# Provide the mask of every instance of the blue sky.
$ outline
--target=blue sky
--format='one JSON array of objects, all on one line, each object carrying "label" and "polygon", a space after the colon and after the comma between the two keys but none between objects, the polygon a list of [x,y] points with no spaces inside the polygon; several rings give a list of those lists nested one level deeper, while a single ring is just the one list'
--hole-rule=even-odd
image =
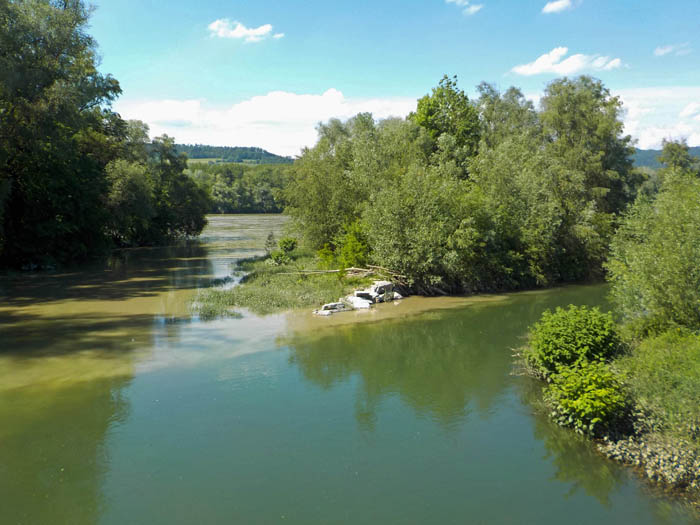
[{"label": "blue sky", "polygon": [[179,141],[229,145],[257,145],[278,153],[293,155],[314,142],[316,122],[336,116],[344,119],[359,111],[372,111],[377,118],[405,114],[415,106],[415,99],[429,91],[445,73],[458,75],[460,86],[472,95],[475,86],[484,79],[504,89],[514,84],[536,101],[549,81],[563,75],[593,74],[625,101],[627,131],[638,139],[640,147],[656,147],[664,137],[686,137],[691,144],[700,144],[700,1],[602,0],[460,0],[317,2],[220,1],[97,0],[90,30],[99,45],[102,72],[114,74],[125,92],[114,107],[128,118],[139,118],[150,124],[153,135],[167,132]]}]

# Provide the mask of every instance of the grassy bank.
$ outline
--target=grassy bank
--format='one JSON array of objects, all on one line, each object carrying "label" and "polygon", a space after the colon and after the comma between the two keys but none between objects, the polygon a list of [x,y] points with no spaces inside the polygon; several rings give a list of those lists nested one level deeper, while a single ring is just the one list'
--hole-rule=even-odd
[{"label": "grassy bank", "polygon": [[193,309],[203,318],[213,318],[232,315],[237,307],[246,308],[255,313],[261,315],[302,307],[315,307],[334,301],[356,289],[368,286],[374,279],[352,277],[339,273],[317,274],[302,274],[301,271],[318,269],[318,260],[313,254],[302,251],[296,251],[280,264],[276,264],[270,256],[239,261],[236,270],[244,274],[240,284],[228,289],[209,289],[199,292],[193,304]]},{"label": "grassy bank", "polygon": [[612,458],[640,467],[650,479],[681,489],[691,491],[696,504],[700,504],[700,336],[680,329],[672,329],[662,334],[631,345],[629,351],[613,361],[611,366],[619,375],[634,408],[633,431],[627,436],[606,440],[600,447],[602,451]]},{"label": "grassy bank", "polygon": [[684,495],[696,507],[700,507],[700,335],[685,329],[673,328],[661,334],[640,339],[623,338],[611,315],[579,306],[545,313],[540,321],[531,328],[527,347],[521,352],[525,371],[544,380],[543,395],[550,417],[557,423],[569,427],[596,440],[599,450],[609,457],[637,467],[652,481]]}]

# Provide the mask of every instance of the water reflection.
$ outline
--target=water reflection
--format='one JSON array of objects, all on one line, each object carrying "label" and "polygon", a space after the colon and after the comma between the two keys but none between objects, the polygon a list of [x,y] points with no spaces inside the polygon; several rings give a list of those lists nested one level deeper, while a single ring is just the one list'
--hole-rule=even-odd
[{"label": "water reflection", "polygon": [[[298,366],[305,378],[324,389],[328,389],[356,376],[361,384],[356,397],[356,417],[359,425],[371,429],[376,419],[376,411],[383,398],[395,394],[420,414],[434,419],[447,429],[459,424],[470,411],[487,418],[500,398],[511,385],[512,348],[520,345],[527,326],[539,317],[544,308],[566,303],[580,288],[552,294],[526,294],[503,296],[494,301],[478,301],[465,308],[419,315],[401,320],[385,320],[379,323],[342,324],[324,328],[322,319],[308,321],[303,330],[280,342],[290,346],[293,351],[291,361]],[[603,289],[592,289],[583,300],[594,304],[600,301]]]},{"label": "water reflection", "polygon": [[103,262],[51,274],[20,274],[0,277],[0,495],[0,523],[32,523],[79,524],[98,523],[107,503],[100,498],[103,476],[110,467],[109,451],[105,447],[105,439],[126,419],[131,407],[124,391],[138,372],[153,368],[152,364],[178,362],[172,355],[191,320],[188,303],[197,289],[229,274],[232,261],[249,254],[254,245],[259,251],[270,228],[278,232],[283,222],[274,217],[214,217],[201,239],[164,248],[125,250]]},{"label": "water reflection", "polygon": [[540,382],[526,378],[519,381],[523,403],[534,408],[532,416],[533,432],[536,439],[543,442],[546,452],[545,459],[550,460],[555,469],[554,479],[570,485],[569,496],[580,490],[593,497],[604,506],[609,507],[611,503],[611,494],[629,479],[624,470],[617,464],[605,458],[595,450],[594,445],[587,439],[571,430],[553,424],[547,416],[542,399],[542,386]]},{"label": "water reflection", "polygon": [[127,378],[107,380],[103,379],[52,391],[49,397],[43,389],[18,389],[0,394],[0,493],[2,497],[0,508],[0,523],[15,524],[93,524],[98,522],[104,503],[101,497],[101,478],[109,466],[109,454],[103,445],[111,425],[126,418],[129,406],[119,393],[128,382]]}]

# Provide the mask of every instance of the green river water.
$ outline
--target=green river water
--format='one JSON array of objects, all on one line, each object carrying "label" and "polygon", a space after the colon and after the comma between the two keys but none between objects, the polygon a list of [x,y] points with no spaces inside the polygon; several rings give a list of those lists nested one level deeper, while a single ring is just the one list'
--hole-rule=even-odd
[{"label": "green river water", "polygon": [[604,286],[570,287],[542,292],[471,298],[408,299],[396,305],[381,305],[373,311],[317,318],[305,311],[260,317],[244,312],[242,318],[200,322],[187,307],[198,288],[221,284],[235,259],[260,252],[268,231],[281,231],[283,219],[276,216],[214,216],[199,240],[177,247],[125,251],[106,263],[54,274],[24,275],[0,278],[0,524],[336,524],[536,523],[541,524],[663,524],[694,523],[679,505],[654,493],[630,471],[598,455],[591,444],[534,412],[539,386],[530,380],[512,375],[512,349],[520,345],[527,328],[546,308],[573,303],[604,305]]}]

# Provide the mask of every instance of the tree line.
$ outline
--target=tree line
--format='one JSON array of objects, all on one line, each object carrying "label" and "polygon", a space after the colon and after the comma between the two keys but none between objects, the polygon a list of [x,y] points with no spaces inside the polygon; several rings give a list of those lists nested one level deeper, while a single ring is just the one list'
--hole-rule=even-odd
[{"label": "tree line", "polygon": [[280,213],[284,210],[283,190],[289,182],[289,166],[282,164],[271,164],[253,166],[229,163],[223,164],[207,164],[196,163],[190,165],[188,172],[209,197],[208,213]]},{"label": "tree line", "polygon": [[147,127],[140,122],[126,122],[109,106],[122,92],[117,80],[97,70],[96,44],[86,31],[90,10],[81,0],[27,0],[0,2],[0,175],[0,266],[47,266],[81,259],[104,251],[113,246],[129,246],[160,243],[178,237],[198,234],[205,224],[208,196],[186,173],[186,157],[178,153],[173,140],[165,136],[149,141]]},{"label": "tree line", "polygon": [[214,146],[198,144],[193,145],[185,144],[178,144],[176,147],[178,151],[185,154],[192,159],[219,159],[223,162],[261,164],[288,164],[293,162],[293,158],[276,155],[258,147],[234,147]]},{"label": "tree line", "polygon": [[525,288],[601,278],[612,236],[626,207],[632,202],[648,177],[632,167],[632,139],[623,133],[622,104],[600,81],[587,76],[558,79],[548,84],[538,109],[515,86],[502,93],[486,82],[478,86],[478,98],[472,100],[457,86],[457,79],[445,76],[431,92],[418,100],[416,111],[404,119],[397,118],[375,121],[370,114],[360,114],[344,122],[335,119],[319,126],[318,144],[303,151],[293,168],[293,176],[284,194],[288,210],[301,237],[327,260],[333,257],[346,263],[370,261],[407,276],[414,290],[425,293],[478,292]]}]

